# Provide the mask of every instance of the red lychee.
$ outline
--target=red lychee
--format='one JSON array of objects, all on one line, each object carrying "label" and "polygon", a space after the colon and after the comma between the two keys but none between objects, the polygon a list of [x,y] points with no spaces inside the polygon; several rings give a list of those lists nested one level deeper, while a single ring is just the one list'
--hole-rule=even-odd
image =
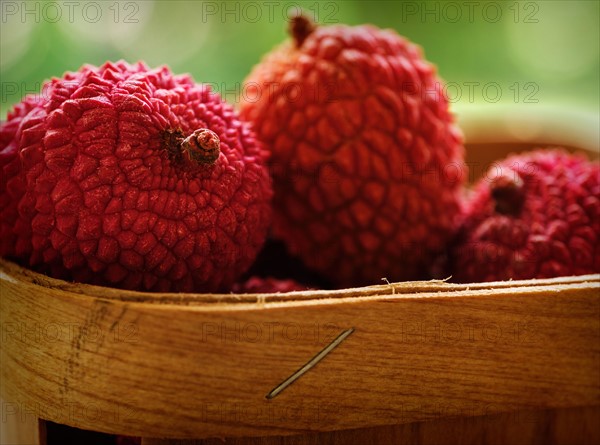
[{"label": "red lychee", "polygon": [[266,154],[254,134],[231,107],[205,85],[197,84],[187,75],[174,75],[165,67],[151,69],[142,63],[131,65],[119,61],[98,67],[88,66],[47,83],[39,96],[25,98],[10,114],[0,129],[0,167],[2,171],[0,198],[2,244],[0,254],[59,278],[123,288],[151,291],[212,291],[228,289],[251,264],[265,239],[271,216],[271,184],[266,165]]},{"label": "red lychee", "polygon": [[334,288],[331,283],[312,270],[308,269],[300,259],[291,255],[283,242],[272,238],[268,237],[263,248],[259,253],[255,261],[244,276],[242,280],[252,277],[270,277],[281,280],[292,280],[298,283],[304,284],[307,288],[318,289],[330,289]]},{"label": "red lychee", "polygon": [[254,276],[243,282],[237,283],[232,287],[232,292],[237,293],[277,293],[306,290],[309,288],[291,279],[279,279],[272,277],[260,277]]},{"label": "red lychee", "polygon": [[600,164],[558,149],[539,150],[511,156],[493,166],[474,188],[473,193],[466,206],[466,217],[450,259],[453,269],[453,279],[462,282],[494,281],[499,280],[545,278],[593,273],[600,273]]},{"label": "red lychee", "polygon": [[285,241],[291,253],[300,257],[307,265],[339,286],[349,286],[379,283],[383,276],[391,280],[413,279],[425,276],[431,260],[443,249],[459,223],[461,190],[466,177],[461,134],[455,125],[440,81],[433,66],[423,59],[420,48],[390,30],[382,30],[369,25],[353,27],[342,25],[316,27],[300,15],[291,21],[292,38],[267,55],[246,79],[240,108],[242,116],[252,122],[259,137],[272,154],[271,164],[275,193],[274,235]]}]

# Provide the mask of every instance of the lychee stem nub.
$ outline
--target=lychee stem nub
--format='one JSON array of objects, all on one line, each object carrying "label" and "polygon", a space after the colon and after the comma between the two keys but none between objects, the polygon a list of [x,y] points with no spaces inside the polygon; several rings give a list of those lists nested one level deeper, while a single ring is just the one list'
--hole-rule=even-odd
[{"label": "lychee stem nub", "polygon": [[517,216],[520,214],[524,201],[523,181],[515,171],[513,178],[508,175],[501,175],[495,179],[491,185],[491,195],[495,203],[495,211],[500,214],[512,216]]},{"label": "lychee stem nub", "polygon": [[302,14],[298,14],[291,19],[289,27],[288,32],[292,37],[295,43],[297,48],[301,47],[306,38],[316,29],[315,23],[309,18]]},{"label": "lychee stem nub", "polygon": [[220,140],[217,134],[210,130],[205,128],[196,130],[186,138],[181,141],[181,150],[184,161],[192,166],[202,164],[206,164],[211,165],[215,163],[219,156],[220,152]]}]

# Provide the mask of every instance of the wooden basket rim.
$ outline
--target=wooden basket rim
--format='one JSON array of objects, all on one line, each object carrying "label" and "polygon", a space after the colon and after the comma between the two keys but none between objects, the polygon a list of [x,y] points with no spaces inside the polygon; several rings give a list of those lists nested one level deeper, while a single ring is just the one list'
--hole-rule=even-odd
[{"label": "wooden basket rim", "polygon": [[173,293],[143,292],[86,284],[69,282],[47,276],[25,268],[5,259],[0,259],[0,279],[31,284],[61,291],[66,296],[90,298],[135,304],[145,304],[164,307],[187,307],[222,310],[226,305],[236,309],[256,307],[290,307],[298,305],[315,304],[345,303],[367,299],[446,298],[458,297],[467,298],[488,294],[492,295],[505,292],[516,293],[541,289],[554,288],[558,291],[566,287],[600,287],[600,274],[592,274],[541,279],[482,282],[461,284],[440,280],[397,282],[353,288],[330,290],[310,290],[279,293]]}]

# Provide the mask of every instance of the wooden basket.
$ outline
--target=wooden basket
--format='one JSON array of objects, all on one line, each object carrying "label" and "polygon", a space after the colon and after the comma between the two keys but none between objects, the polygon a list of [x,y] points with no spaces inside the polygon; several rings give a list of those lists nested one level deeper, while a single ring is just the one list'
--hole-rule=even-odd
[{"label": "wooden basket", "polygon": [[[320,443],[594,443],[600,440],[600,275],[461,285],[439,281],[394,283],[354,289],[251,295],[151,294],[69,283],[44,276],[1,260],[1,378],[3,444],[46,444],[42,419],[88,430],[144,437],[143,444],[214,443],[210,438],[229,438],[226,443],[297,444]],[[576,124],[551,137],[558,121],[544,115],[539,124],[553,129],[534,139],[507,133],[479,133],[489,116],[462,121],[468,140],[469,163],[485,166],[508,152],[550,142],[585,149],[597,157],[598,146],[593,131],[586,141],[574,138],[587,130]]]}]

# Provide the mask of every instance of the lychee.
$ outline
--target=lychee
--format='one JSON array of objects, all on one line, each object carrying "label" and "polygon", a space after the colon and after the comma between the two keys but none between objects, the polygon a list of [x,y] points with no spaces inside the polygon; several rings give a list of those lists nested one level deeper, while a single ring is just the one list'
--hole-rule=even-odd
[{"label": "lychee", "polygon": [[236,283],[232,288],[232,292],[237,293],[277,293],[306,290],[309,288],[291,279],[280,279],[272,277],[262,277],[254,276],[240,283]]},{"label": "lychee", "polygon": [[59,278],[145,291],[212,291],[228,289],[253,262],[265,239],[271,217],[271,184],[266,165],[266,152],[248,127],[231,107],[205,85],[197,84],[188,75],[173,75],[167,67],[151,69],[142,63],[132,65],[120,61],[99,67],[87,66],[48,82],[40,95],[25,98],[8,116],[0,130],[0,167],[2,171],[0,198],[2,244],[0,254]]},{"label": "lychee", "polygon": [[299,258],[291,255],[283,242],[272,238],[268,237],[263,248],[257,256],[255,261],[240,281],[244,281],[253,277],[271,278],[279,280],[289,280],[306,285],[307,288],[318,289],[331,289],[335,287],[320,275],[307,267]]},{"label": "lychee", "polygon": [[588,160],[583,156],[574,155],[558,149],[540,149],[528,153],[513,155],[492,166],[486,174],[476,185],[466,207],[465,219],[450,258],[453,270],[453,279],[462,282],[494,281],[499,280],[545,278],[593,273],[600,273],[600,164]]},{"label": "lychee", "polygon": [[423,59],[420,48],[390,30],[382,30],[372,26],[315,26],[302,15],[291,20],[291,39],[268,54],[246,79],[240,107],[241,115],[253,123],[258,136],[272,153],[271,170],[274,180],[274,235],[284,241],[292,254],[300,257],[307,265],[339,286],[378,284],[383,277],[393,280],[413,279],[426,276],[429,263],[445,246],[459,223],[461,189],[466,177],[461,134],[453,121],[443,86],[432,65]]}]

